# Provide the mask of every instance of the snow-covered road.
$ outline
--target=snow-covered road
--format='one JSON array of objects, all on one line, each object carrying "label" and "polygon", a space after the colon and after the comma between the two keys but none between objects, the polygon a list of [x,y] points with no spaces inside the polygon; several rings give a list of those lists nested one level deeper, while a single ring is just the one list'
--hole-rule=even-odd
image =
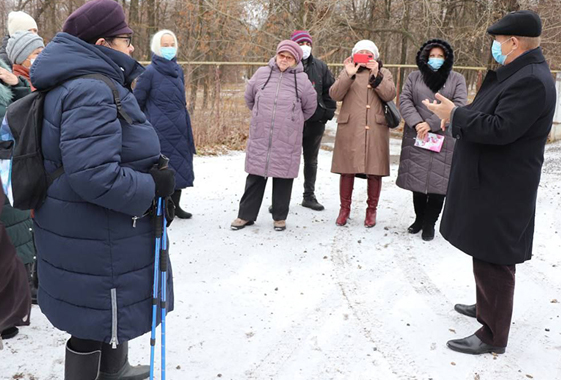
[{"label": "snow-covered road", "polygon": [[[268,189],[257,224],[235,233],[228,227],[237,214],[238,202],[244,189],[243,153],[214,157],[195,157],[196,187],[185,192],[182,205],[195,215],[192,220],[175,220],[170,230],[172,259],[175,279],[176,309],[168,318],[167,378],[173,380],[193,379],[374,380],[408,379],[469,380],[561,379],[561,143],[548,145],[539,198],[533,260],[517,267],[517,286],[509,346],[505,355],[470,356],[450,351],[445,344],[447,340],[467,336],[478,328],[478,322],[453,311],[454,302],[471,303],[476,299],[470,258],[452,247],[439,235],[429,244],[405,232],[413,217],[411,193],[395,187],[397,166],[393,163],[390,177],[384,178],[377,226],[371,229],[363,228],[366,194],[366,181],[356,181],[350,224],[345,227],[337,227],[334,222],[338,212],[338,177],[330,172],[331,152],[321,151],[317,187],[318,198],[327,208],[322,213],[301,208],[302,177],[295,181],[286,232],[275,232],[267,210],[271,197]],[[34,306],[31,326],[22,328],[16,338],[5,342],[5,349],[0,352],[0,379],[62,379],[66,334],[53,329],[38,308]],[[132,364],[149,362],[149,339],[147,335],[130,342]],[[393,141],[391,154],[399,154],[400,141]]]}]

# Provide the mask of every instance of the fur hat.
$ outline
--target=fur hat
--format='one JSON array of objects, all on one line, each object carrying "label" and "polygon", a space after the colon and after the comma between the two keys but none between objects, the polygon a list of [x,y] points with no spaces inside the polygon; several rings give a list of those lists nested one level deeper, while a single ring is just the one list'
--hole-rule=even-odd
[{"label": "fur hat", "polygon": [[[447,41],[438,39],[431,39],[423,44],[417,54],[416,61],[418,67],[422,75],[424,83],[435,93],[439,91],[445,83],[452,69],[454,62],[454,53],[452,47]],[[442,66],[436,71],[429,67],[428,62],[431,49],[435,47],[439,47],[445,52],[445,60]]]},{"label": "fur hat", "polygon": [[22,11],[13,11],[8,14],[8,32],[9,36],[13,36],[17,31],[28,31],[31,29],[38,29],[36,22],[30,15]]}]

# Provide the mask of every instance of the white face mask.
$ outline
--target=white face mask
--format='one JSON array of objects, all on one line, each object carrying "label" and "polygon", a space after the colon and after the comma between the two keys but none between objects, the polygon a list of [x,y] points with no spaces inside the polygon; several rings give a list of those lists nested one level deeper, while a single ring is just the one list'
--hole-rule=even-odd
[{"label": "white face mask", "polygon": [[308,59],[311,54],[312,49],[311,46],[303,45],[300,46],[303,52],[303,60]]}]

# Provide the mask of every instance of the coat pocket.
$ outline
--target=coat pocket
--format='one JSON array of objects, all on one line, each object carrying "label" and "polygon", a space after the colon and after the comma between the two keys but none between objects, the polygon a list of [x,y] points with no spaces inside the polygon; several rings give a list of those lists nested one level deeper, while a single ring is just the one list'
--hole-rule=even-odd
[{"label": "coat pocket", "polygon": [[376,114],[375,117],[376,124],[386,126],[388,126],[388,123],[384,115],[382,115]]},{"label": "coat pocket", "polygon": [[337,118],[337,123],[340,124],[346,124],[349,122],[349,118],[350,114],[348,113],[340,113]]},{"label": "coat pocket", "polygon": [[253,111],[254,111],[254,116],[256,116],[256,118],[259,114],[259,106],[260,96],[259,94],[256,98],[256,100]]}]

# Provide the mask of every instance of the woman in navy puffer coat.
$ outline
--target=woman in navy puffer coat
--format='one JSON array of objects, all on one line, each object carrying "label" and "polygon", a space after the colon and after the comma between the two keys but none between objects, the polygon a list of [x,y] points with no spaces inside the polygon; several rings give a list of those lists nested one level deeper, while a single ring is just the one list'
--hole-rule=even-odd
[{"label": "woman in navy puffer coat", "polygon": [[[144,115],[130,89],[130,84],[145,69],[129,56],[134,49],[130,42],[132,31],[126,26],[121,6],[110,0],[94,0],[75,11],[66,22],[63,30],[69,33],[58,33],[37,59],[31,69],[31,79],[39,91],[50,89],[45,98],[42,137],[42,148],[46,171],[52,173],[62,166],[65,172],[49,187],[46,201],[35,213],[35,221],[40,283],[38,299],[42,311],[54,326],[71,334],[66,353],[66,379],[93,379],[95,374],[68,374],[78,368],[86,372],[88,355],[94,360],[101,348],[101,374],[99,378],[145,378],[124,375],[104,377],[104,357],[119,347],[126,346],[128,341],[151,330],[152,290],[154,267],[154,224],[150,217],[139,218],[150,209],[155,196],[170,196],[174,187],[173,171],[169,170],[156,171],[154,167],[160,157],[160,145],[155,131]],[[133,121],[129,123],[119,116],[111,88],[99,79],[75,78],[86,74],[101,74],[113,81],[121,100],[122,108]],[[167,290],[168,310],[173,310],[173,287],[170,273]],[[166,172],[170,181],[161,181],[161,172]],[[121,359],[126,361],[126,348]],[[89,29],[83,23],[94,25]],[[96,24],[96,18],[103,20]]]},{"label": "woman in navy puffer coat", "polygon": [[193,186],[194,177],[193,166],[193,156],[196,152],[192,132],[190,117],[186,108],[186,102],[184,76],[182,69],[177,63],[176,58],[178,45],[176,35],[168,30],[161,30],[152,37],[151,49],[153,53],[152,62],[138,80],[134,92],[140,106],[143,111],[156,130],[160,141],[162,153],[170,159],[170,166],[176,171],[176,190],[172,197],[176,207],[176,216],[186,219],[191,218],[191,214],[180,208],[181,189]]}]

